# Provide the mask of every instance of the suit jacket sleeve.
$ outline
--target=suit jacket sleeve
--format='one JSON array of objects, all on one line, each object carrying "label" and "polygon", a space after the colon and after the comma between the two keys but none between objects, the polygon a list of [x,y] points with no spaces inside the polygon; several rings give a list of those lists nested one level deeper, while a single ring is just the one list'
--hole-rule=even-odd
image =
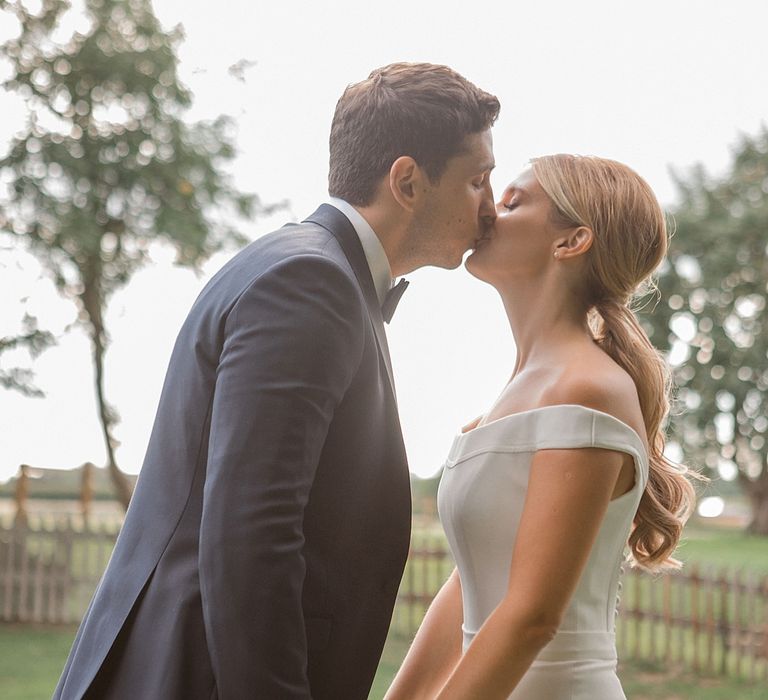
[{"label": "suit jacket sleeve", "polygon": [[309,698],[305,626],[302,611],[302,591],[305,572],[302,519],[333,412],[347,390],[362,358],[364,306],[354,280],[332,260],[318,255],[302,255],[285,260],[256,279],[240,296],[227,318],[212,407],[209,449],[199,547],[200,580],[204,621],[219,697]]}]

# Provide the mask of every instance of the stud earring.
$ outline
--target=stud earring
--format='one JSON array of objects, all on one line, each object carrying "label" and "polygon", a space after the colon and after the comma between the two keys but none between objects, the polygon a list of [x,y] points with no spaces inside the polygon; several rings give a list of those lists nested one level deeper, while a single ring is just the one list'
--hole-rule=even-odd
[{"label": "stud earring", "polygon": [[559,258],[559,251],[555,251],[554,254],[554,256],[556,259]]}]

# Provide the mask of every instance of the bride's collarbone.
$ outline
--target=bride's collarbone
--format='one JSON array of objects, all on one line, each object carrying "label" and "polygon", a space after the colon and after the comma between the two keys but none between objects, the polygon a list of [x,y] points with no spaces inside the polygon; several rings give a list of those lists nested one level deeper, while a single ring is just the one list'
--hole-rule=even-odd
[{"label": "bride's collarbone", "polygon": [[489,410],[480,421],[481,425],[504,417],[512,414],[525,412],[553,404],[565,403],[559,400],[554,400],[551,383],[544,384],[539,378],[538,382],[534,377],[514,378],[508,383]]}]

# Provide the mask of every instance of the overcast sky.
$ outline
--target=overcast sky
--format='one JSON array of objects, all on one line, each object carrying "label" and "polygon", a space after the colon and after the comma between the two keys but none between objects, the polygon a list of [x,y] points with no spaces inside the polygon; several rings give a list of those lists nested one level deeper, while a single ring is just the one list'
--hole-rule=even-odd
[{"label": "overcast sky", "polygon": [[[362,79],[376,66],[402,60],[446,63],[501,99],[502,111],[494,131],[497,168],[491,181],[499,194],[530,157],[560,151],[606,156],[626,162],[648,180],[666,206],[676,201],[669,167],[683,171],[700,161],[714,174],[723,172],[740,133],[755,133],[768,119],[765,69],[768,64],[768,3],[763,0],[648,0],[642,3],[588,0],[580,2],[480,2],[455,4],[440,0],[372,4],[347,0],[332,2],[206,2],[155,0],[155,10],[166,27],[182,22],[187,36],[180,50],[182,79],[196,94],[191,120],[229,114],[237,118],[239,155],[233,171],[240,189],[257,192],[265,201],[290,200],[290,209],[269,220],[255,221],[245,231],[252,238],[311,213],[326,195],[328,129],[335,104],[346,84]],[[427,269],[409,275],[411,284],[388,331],[404,431],[412,472],[428,476],[439,468],[459,427],[488,408],[511,374],[515,348],[497,294],[465,272]],[[3,255],[0,270],[0,335],[14,331],[23,307],[39,316],[42,325],[60,335],[59,344],[36,360],[37,382],[48,394],[41,400],[0,391],[0,480],[12,476],[20,463],[69,469],[89,460],[103,465],[105,458],[94,402],[89,344],[81,330],[63,331],[74,319],[74,305],[58,297],[31,257]],[[120,412],[118,462],[127,472],[139,471],[172,345],[191,303],[208,278],[233,252],[212,259],[201,277],[173,267],[171,251],[157,247],[153,265],[140,272],[110,303],[108,319],[112,342],[107,359],[107,395]],[[23,111],[12,96],[2,95],[0,144],[22,125]],[[243,58],[255,63],[239,81],[227,69]],[[30,297],[25,308],[14,302],[21,296]],[[0,21],[0,33],[13,27]]]}]

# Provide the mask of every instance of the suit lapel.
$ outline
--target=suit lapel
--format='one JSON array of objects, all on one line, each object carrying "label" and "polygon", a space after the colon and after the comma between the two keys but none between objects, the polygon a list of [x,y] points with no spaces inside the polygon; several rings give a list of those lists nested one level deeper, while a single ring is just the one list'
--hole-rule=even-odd
[{"label": "suit lapel", "polygon": [[317,224],[328,230],[337,239],[353,270],[364,295],[373,327],[379,351],[385,365],[393,396],[396,397],[393,373],[380,304],[367,260],[358,236],[350,221],[341,212],[331,205],[323,204],[309,217],[305,221]]}]

